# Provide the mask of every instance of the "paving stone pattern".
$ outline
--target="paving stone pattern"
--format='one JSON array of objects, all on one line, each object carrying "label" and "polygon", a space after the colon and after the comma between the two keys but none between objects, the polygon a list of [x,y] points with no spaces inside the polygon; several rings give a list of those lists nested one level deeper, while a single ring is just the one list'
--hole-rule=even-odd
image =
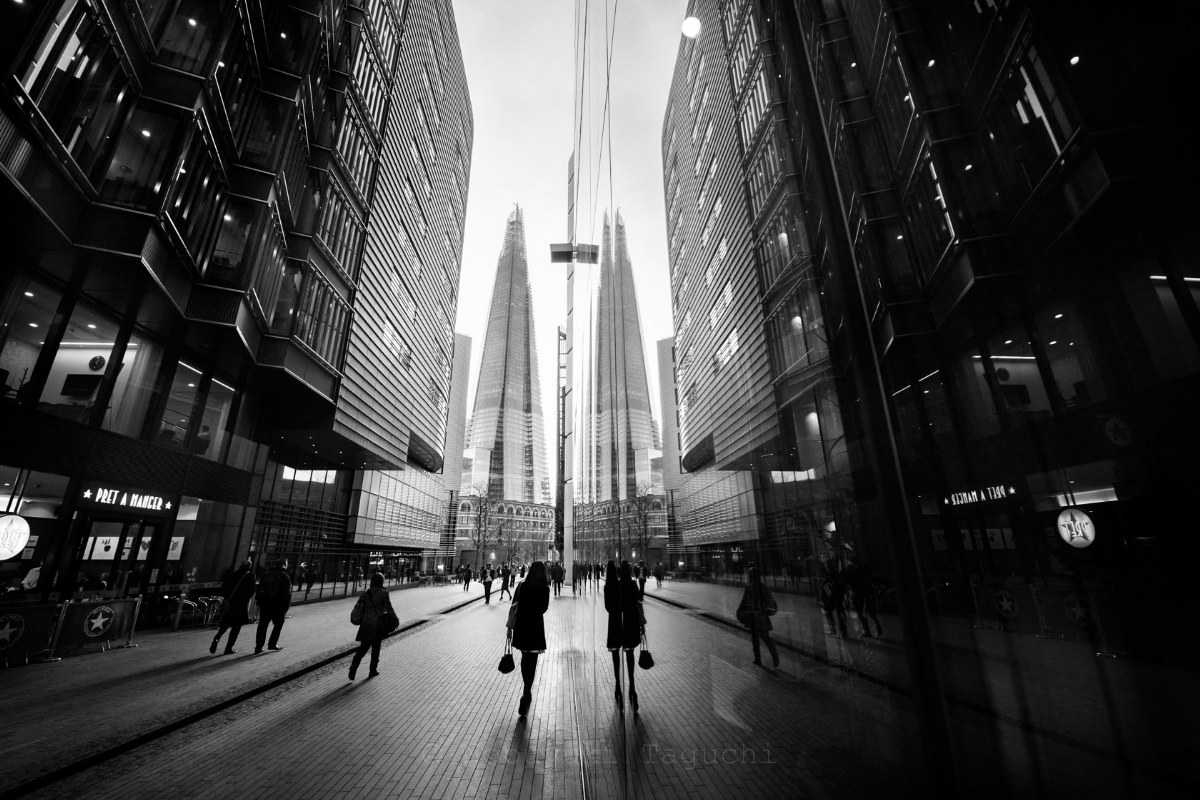
[{"label": "paving stone pattern", "polygon": [[[254,655],[256,624],[243,626],[236,645],[237,655],[222,655],[228,633],[215,656],[208,653],[214,628],[134,632],[138,647],[80,654],[51,663],[36,663],[1,671],[4,690],[3,723],[0,727],[0,753],[4,754],[4,769],[0,771],[0,793],[71,763],[120,744],[353,647],[356,630],[348,620],[355,598],[292,607],[282,630],[279,651]],[[393,605],[403,624],[433,615],[467,599],[482,597],[481,587],[465,593],[461,586],[407,589],[392,593]]]}]

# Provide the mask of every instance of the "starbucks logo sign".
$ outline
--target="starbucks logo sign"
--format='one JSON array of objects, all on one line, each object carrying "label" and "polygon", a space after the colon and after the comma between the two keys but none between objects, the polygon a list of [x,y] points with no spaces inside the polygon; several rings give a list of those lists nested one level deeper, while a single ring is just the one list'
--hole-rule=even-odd
[{"label": "starbucks logo sign", "polygon": [[9,614],[5,615],[0,615],[0,651],[5,650],[15,645],[20,639],[24,631],[25,625],[24,620],[19,614]]}]

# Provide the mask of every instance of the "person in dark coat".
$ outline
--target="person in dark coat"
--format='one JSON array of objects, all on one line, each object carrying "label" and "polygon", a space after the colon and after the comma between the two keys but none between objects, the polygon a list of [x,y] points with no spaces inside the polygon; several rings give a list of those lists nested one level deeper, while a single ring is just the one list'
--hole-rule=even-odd
[{"label": "person in dark coat", "polygon": [[490,604],[490,596],[492,584],[495,577],[494,572],[490,567],[486,566],[481,569],[480,579],[483,585],[485,597],[485,604]]},{"label": "person in dark coat", "polygon": [[469,587],[472,577],[472,571],[469,566],[465,566],[463,573],[463,581],[464,591],[468,591]]},{"label": "person in dark coat", "polygon": [[544,615],[549,606],[550,591],[546,568],[544,562],[536,561],[530,566],[527,578],[518,587],[512,601],[518,605],[512,639],[512,647],[522,651],[521,668],[524,690],[518,710],[519,717],[525,717],[532,699],[531,689],[536,672],[539,655],[547,649],[544,624]]},{"label": "person in dark coat", "polygon": [[773,660],[773,666],[778,668],[780,661],[776,646],[769,633],[773,628],[770,618],[775,612],[776,603],[769,589],[759,580],[757,568],[751,568],[748,572],[748,582],[744,590],[743,597],[737,611],[738,620],[748,627],[751,635],[754,658],[753,663],[761,666],[760,649],[760,639],[765,642]]},{"label": "person in dark coat", "polygon": [[512,576],[512,572],[507,563],[508,562],[504,562],[500,571],[501,581],[501,588],[498,600],[503,600],[505,593],[509,594],[510,602],[512,599],[512,593],[510,589],[510,581]]},{"label": "person in dark coat", "polygon": [[358,602],[363,606],[363,614],[355,640],[360,643],[353,657],[349,671],[349,680],[355,680],[357,670],[367,650],[371,651],[369,678],[377,677],[379,663],[381,644],[385,634],[382,619],[389,612],[393,613],[389,592],[383,588],[384,578],[382,573],[376,573],[371,577],[370,588],[361,595]]},{"label": "person in dark coat", "polygon": [[240,568],[227,576],[219,592],[224,599],[224,611],[221,617],[219,629],[210,646],[210,653],[216,653],[220,639],[228,629],[230,633],[224,652],[226,654],[236,653],[234,646],[242,626],[249,622],[248,605],[255,592],[255,579],[252,571],[254,563],[248,558]]},{"label": "person in dark coat", "polygon": [[862,637],[867,638],[873,637],[867,619],[867,614],[875,623],[878,636],[883,636],[882,626],[877,614],[877,607],[873,576],[868,566],[857,556],[853,556],[849,565],[844,572],[846,579],[846,583],[852,594],[853,605],[863,630]]},{"label": "person in dark coat", "polygon": [[[291,581],[287,573],[288,561],[284,559],[274,563],[267,575],[263,577],[258,595],[259,599],[259,619],[257,628],[255,654],[261,653],[265,643],[268,650],[277,651],[283,649],[277,645],[291,600]],[[267,639],[267,630],[272,625],[269,641]]]},{"label": "person in dark coat", "polygon": [[608,629],[606,645],[611,653],[616,684],[615,697],[618,709],[623,715],[624,707],[621,686],[620,650],[625,649],[628,676],[630,705],[636,715],[638,711],[638,698],[635,686],[634,651],[640,643],[643,631],[641,597],[631,566],[627,561],[622,561],[619,573],[616,564],[610,560],[607,566],[604,595],[605,609],[608,613]]}]

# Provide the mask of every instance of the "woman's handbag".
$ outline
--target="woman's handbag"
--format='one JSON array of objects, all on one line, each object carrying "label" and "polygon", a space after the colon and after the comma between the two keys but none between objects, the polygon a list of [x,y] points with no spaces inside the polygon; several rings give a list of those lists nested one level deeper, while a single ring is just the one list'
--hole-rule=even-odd
[{"label": "woman's handbag", "polygon": [[359,597],[359,598],[351,613],[350,620],[353,625],[360,625],[362,621],[364,613],[364,607],[363,600],[365,596],[364,595]]},{"label": "woman's handbag", "polygon": [[747,591],[744,595],[735,615],[738,622],[747,627],[752,627],[754,622],[754,615],[749,593]]},{"label": "woman's handbag", "polygon": [[391,606],[389,601],[388,607],[385,610],[380,619],[380,629],[383,635],[387,635],[396,630],[399,626],[400,622],[397,615]]},{"label": "woman's handbag", "polygon": [[515,670],[515,663],[511,648],[511,639],[512,635],[510,631],[506,637],[505,651],[498,666],[498,670],[503,674],[508,674]]},{"label": "woman's handbag", "polygon": [[644,632],[641,638],[641,644],[642,648],[639,655],[638,663],[639,667],[645,670],[651,669],[655,664],[654,660],[648,648]]}]

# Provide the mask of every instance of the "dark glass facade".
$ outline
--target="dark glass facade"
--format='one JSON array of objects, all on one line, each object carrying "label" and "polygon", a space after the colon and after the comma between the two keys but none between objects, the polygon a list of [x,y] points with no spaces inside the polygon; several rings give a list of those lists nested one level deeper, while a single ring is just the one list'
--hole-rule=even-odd
[{"label": "dark glass facade", "polygon": [[[675,323],[674,364],[682,476],[667,488],[678,537],[671,564],[711,582],[739,585],[752,565],[779,591],[812,600],[775,633],[801,652],[903,693],[887,763],[926,765],[905,787],[975,797],[1037,792],[1156,797],[1195,779],[1171,733],[1190,724],[1172,697],[1196,666],[1162,609],[1193,609],[1187,574],[1196,552],[1186,524],[1197,385],[1199,258],[1188,224],[1195,203],[1178,188],[1195,167],[1166,77],[1182,70],[1190,12],[1172,3],[1132,20],[1092,7],[1056,3],[698,0],[689,6],[705,31],[681,44],[662,142]],[[878,641],[877,611],[888,624]]]},{"label": "dark glass facade", "polygon": [[[30,546],[0,564],[0,579],[21,586],[6,602],[70,600],[82,583],[102,581],[109,597],[140,596],[154,609],[175,595],[204,590],[240,558],[289,556],[295,573],[321,561],[334,581],[389,559],[416,567],[424,549],[438,548],[444,507],[440,479],[459,262],[472,136],[470,105],[452,14],[440,0],[296,3],[252,0],[160,3],[61,1],[6,5],[0,24],[10,85],[0,98],[0,182],[9,247],[0,277],[0,424],[8,431],[2,457],[4,511],[34,520]],[[406,184],[424,187],[420,198],[404,191]]]}]

